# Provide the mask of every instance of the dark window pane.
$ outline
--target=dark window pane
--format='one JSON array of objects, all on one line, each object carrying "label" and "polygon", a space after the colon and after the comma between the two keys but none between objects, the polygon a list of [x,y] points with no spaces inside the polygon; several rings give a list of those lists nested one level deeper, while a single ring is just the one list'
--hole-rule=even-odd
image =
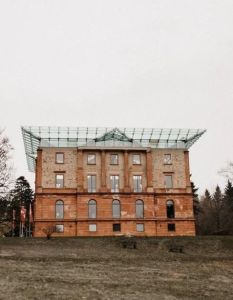
[{"label": "dark window pane", "polygon": [[168,225],[168,231],[175,231],[175,224],[171,223],[169,224]]},{"label": "dark window pane", "polygon": [[115,224],[113,224],[113,231],[116,232],[118,231],[119,233],[121,230],[121,224],[119,223]]},{"label": "dark window pane", "polygon": [[175,216],[174,202],[172,200],[168,200],[167,203],[167,218],[174,218]]}]

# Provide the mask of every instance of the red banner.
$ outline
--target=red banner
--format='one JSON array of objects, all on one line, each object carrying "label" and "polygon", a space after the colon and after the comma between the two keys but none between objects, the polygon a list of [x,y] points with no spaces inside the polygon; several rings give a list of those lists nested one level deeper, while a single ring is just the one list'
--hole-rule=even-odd
[{"label": "red banner", "polygon": [[25,210],[24,206],[22,206],[20,212],[20,221],[23,223],[25,223],[26,217],[26,208]]},{"label": "red banner", "polygon": [[32,209],[31,204],[30,205],[29,217],[30,223],[34,223],[33,222]]}]

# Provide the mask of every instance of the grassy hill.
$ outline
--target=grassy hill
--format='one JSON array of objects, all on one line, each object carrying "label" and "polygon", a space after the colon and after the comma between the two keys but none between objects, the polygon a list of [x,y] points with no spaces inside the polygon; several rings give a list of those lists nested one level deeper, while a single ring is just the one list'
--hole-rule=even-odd
[{"label": "grassy hill", "polygon": [[[233,299],[233,237],[208,237],[144,238],[136,238],[137,249],[122,248],[122,238],[54,238],[50,240],[42,239],[4,238],[0,239],[0,299],[109,299]],[[168,252],[172,248],[176,248],[183,247],[183,253]]]}]

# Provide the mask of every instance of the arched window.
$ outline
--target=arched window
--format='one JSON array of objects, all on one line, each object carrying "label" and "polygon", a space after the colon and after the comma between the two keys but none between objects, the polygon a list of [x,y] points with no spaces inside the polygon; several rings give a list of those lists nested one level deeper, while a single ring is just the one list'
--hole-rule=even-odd
[{"label": "arched window", "polygon": [[120,218],[121,214],[120,205],[120,201],[115,199],[114,201],[113,199],[112,206],[112,210],[113,218]]},{"label": "arched window", "polygon": [[95,200],[90,200],[88,203],[88,217],[91,218],[96,218],[97,211],[97,207],[96,202]]},{"label": "arched window", "polygon": [[64,202],[61,200],[57,200],[56,203],[56,211],[55,213],[56,219],[63,219],[64,217]]},{"label": "arched window", "polygon": [[167,206],[167,218],[173,218],[175,217],[175,213],[174,204],[173,200],[168,200],[167,203],[166,208]]},{"label": "arched window", "polygon": [[136,200],[136,218],[144,218],[144,202],[141,200]]}]

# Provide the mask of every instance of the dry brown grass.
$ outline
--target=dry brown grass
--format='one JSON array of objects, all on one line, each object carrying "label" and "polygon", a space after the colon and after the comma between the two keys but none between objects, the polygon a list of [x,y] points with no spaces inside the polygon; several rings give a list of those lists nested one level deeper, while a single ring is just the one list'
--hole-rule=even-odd
[{"label": "dry brown grass", "polygon": [[[222,299],[233,299],[233,237],[199,237],[195,238],[145,238],[137,239],[137,249],[123,249],[119,238],[52,238],[51,240],[41,239],[4,238],[0,240],[0,299],[115,299]],[[172,253],[168,251],[170,244],[182,245],[185,253]]]}]

